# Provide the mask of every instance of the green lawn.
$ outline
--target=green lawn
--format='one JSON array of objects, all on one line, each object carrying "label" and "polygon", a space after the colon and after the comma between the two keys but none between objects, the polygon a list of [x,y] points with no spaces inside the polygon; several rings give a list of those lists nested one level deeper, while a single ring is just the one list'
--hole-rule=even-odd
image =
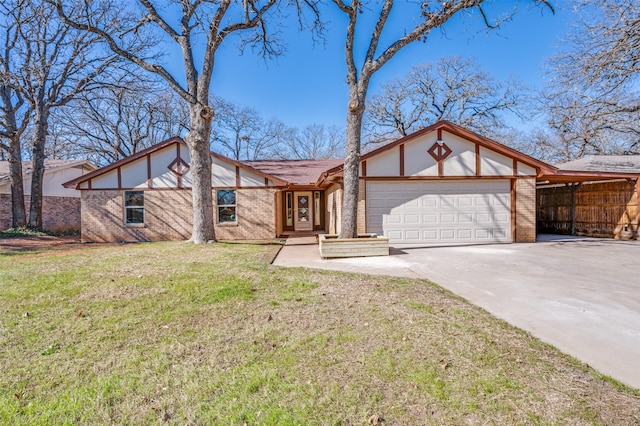
[{"label": "green lawn", "polygon": [[376,423],[384,425],[461,424],[596,424],[640,424],[640,393],[613,382],[547,345],[427,281],[294,269],[283,269],[269,265],[279,245],[214,244],[198,245],[173,242],[102,246],[82,245],[60,250],[0,252],[0,424],[49,425],[67,424],[284,425],[363,425]]}]

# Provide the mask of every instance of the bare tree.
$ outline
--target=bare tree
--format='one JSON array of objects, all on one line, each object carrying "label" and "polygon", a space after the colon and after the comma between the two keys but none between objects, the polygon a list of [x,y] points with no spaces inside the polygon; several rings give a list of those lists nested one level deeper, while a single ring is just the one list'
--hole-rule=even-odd
[{"label": "bare tree", "polygon": [[551,126],[557,133],[560,145],[554,148],[563,155],[565,161],[588,154],[629,154],[640,153],[640,94],[638,87],[640,72],[640,10],[637,0],[576,0],[575,9],[579,14],[577,21],[567,36],[563,53],[550,59],[552,82],[546,94],[546,102]]},{"label": "bare tree", "polygon": [[163,92],[156,87],[139,81],[125,87],[117,86],[109,86],[84,94],[54,114],[55,124],[50,127],[47,149],[51,158],[86,158],[98,165],[102,165],[113,162],[135,153],[169,137],[181,134],[186,128],[188,120],[188,112],[183,101],[172,92]]},{"label": "bare tree", "polygon": [[524,107],[526,99],[524,85],[512,79],[504,83],[496,82],[475,60],[458,57],[443,57],[435,64],[416,65],[407,75],[383,85],[382,92],[373,96],[367,106],[365,117],[366,144],[378,144],[405,136],[424,126],[443,120],[450,121],[480,133],[494,132],[498,129],[506,127],[503,117],[504,112],[510,112],[520,116],[519,108]]},{"label": "bare tree", "polygon": [[[211,183],[210,137],[214,111],[209,105],[212,74],[217,50],[231,35],[238,35],[241,47],[251,47],[258,50],[261,55],[268,57],[283,53],[275,34],[269,32],[267,24],[278,9],[276,0],[247,0],[240,2],[225,0],[214,2],[195,0],[187,0],[179,2],[139,0],[138,7],[130,7],[125,10],[111,0],[75,1],[47,0],[56,4],[60,15],[76,28],[98,35],[109,44],[111,50],[147,71],[158,75],[188,104],[190,120],[189,131],[184,138],[190,152],[192,180],[193,214],[193,229],[190,241],[197,243],[215,240]],[[182,51],[184,75],[178,78],[172,74],[161,60],[155,47],[165,39],[169,40]],[[313,0],[293,0],[292,4],[300,18],[304,15],[303,5],[312,12],[312,28],[321,29],[316,6]],[[112,32],[105,23],[94,19],[85,11],[100,8],[111,11],[111,20],[119,23],[120,30]],[[135,51],[141,46],[147,47],[141,51]]]},{"label": "bare tree", "polygon": [[272,152],[276,152],[285,128],[283,123],[275,119],[264,119],[255,108],[238,105],[232,102],[219,98],[215,98],[212,102],[217,112],[214,118],[214,127],[212,133],[212,141],[221,148],[221,153],[237,160],[255,160],[270,156]]},{"label": "bare tree", "polygon": [[64,105],[80,93],[90,89],[97,84],[97,78],[118,58],[112,54],[101,54],[97,46],[98,38],[90,34],[80,33],[61,22],[55,9],[43,0],[14,0],[10,5],[12,13],[9,19],[14,19],[16,30],[15,42],[19,49],[12,59],[16,62],[13,71],[14,90],[19,91],[21,97],[28,103],[33,115],[33,129],[31,145],[32,175],[28,226],[39,229],[42,225],[42,187],[44,171],[45,150],[50,114],[53,109]]},{"label": "bare tree", "polygon": [[22,94],[17,76],[20,72],[19,61],[15,59],[20,56],[20,27],[24,18],[24,9],[14,2],[8,1],[0,4],[0,10],[5,17],[0,22],[0,40],[3,50],[0,59],[0,150],[7,153],[9,167],[12,202],[12,224],[13,228],[26,226],[26,214],[24,198],[22,167],[22,146],[21,139],[29,123],[31,111]]},{"label": "bare tree", "polygon": [[[414,42],[426,39],[433,29],[439,28],[452,17],[464,11],[475,8],[487,27],[495,29],[507,17],[497,22],[491,22],[483,8],[484,0],[454,0],[438,2],[423,2],[412,7],[411,3],[403,3],[403,21],[416,23],[404,30],[403,34],[397,38],[392,37],[386,47],[380,48],[380,41],[390,39],[382,36],[394,5],[394,0],[384,0],[381,6],[374,2],[364,3],[358,0],[347,2],[343,0],[333,0],[334,4],[348,17],[346,32],[345,55],[347,69],[347,83],[349,87],[349,99],[346,123],[346,147],[344,167],[344,200],[340,238],[356,238],[357,226],[357,214],[362,126],[366,100],[371,77],[403,48]],[[376,22],[368,38],[360,33],[356,44],[356,30],[367,21]],[[367,50],[363,52],[358,51],[358,47],[363,45],[362,39],[367,40],[364,44]],[[533,3],[542,3],[552,8],[546,0],[538,0]],[[360,65],[356,65],[356,58],[362,58]]]},{"label": "bare tree", "polygon": [[324,159],[341,158],[344,154],[344,130],[335,126],[326,126],[317,124],[313,124],[303,127],[302,129],[294,128],[289,129],[279,146],[280,148],[276,156],[285,159]]}]

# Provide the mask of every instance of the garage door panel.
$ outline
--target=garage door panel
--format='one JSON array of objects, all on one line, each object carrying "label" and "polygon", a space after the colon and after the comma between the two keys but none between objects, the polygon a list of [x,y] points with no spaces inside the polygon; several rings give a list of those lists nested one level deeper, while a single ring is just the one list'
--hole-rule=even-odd
[{"label": "garage door panel", "polygon": [[440,182],[433,181],[367,182],[367,227],[369,232],[374,232],[389,237],[392,244],[446,245],[503,242],[511,242],[510,180],[476,181],[464,180]]},{"label": "garage door panel", "polygon": [[446,224],[455,223],[455,213],[445,213],[440,215],[440,223]]}]

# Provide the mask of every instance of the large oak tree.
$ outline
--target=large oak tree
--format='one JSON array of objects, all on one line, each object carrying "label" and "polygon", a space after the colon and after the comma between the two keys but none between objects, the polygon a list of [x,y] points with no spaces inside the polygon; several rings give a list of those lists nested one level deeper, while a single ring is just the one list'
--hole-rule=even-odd
[{"label": "large oak tree", "polygon": [[[266,57],[282,53],[281,45],[268,25],[278,12],[291,7],[301,20],[306,13],[310,13],[310,24],[313,29],[321,29],[314,0],[293,0],[289,2],[279,2],[275,0],[214,1],[198,0],[165,1],[139,0],[135,6],[123,8],[121,3],[110,0],[74,1],[48,0],[56,3],[60,15],[74,27],[97,35],[107,42],[112,51],[144,69],[159,76],[189,105],[190,128],[184,138],[190,154],[190,171],[192,176],[193,228],[190,241],[197,243],[215,240],[211,183],[210,137],[214,112],[209,103],[212,78],[217,52],[221,45],[236,34],[242,48],[253,48]],[[183,72],[179,77],[171,72],[158,49],[158,45],[180,49]],[[111,11],[111,20],[119,23],[120,30],[116,32],[106,29],[107,21],[93,21],[90,10],[100,8]]]},{"label": "large oak tree", "polygon": [[[394,0],[384,0],[380,3],[355,0],[331,0],[347,18],[345,54],[349,95],[346,125],[346,148],[343,174],[344,180],[344,200],[340,238],[353,238],[357,236],[357,212],[359,185],[359,170],[363,117],[371,78],[402,49],[415,42],[424,41],[433,30],[441,27],[453,17],[467,10],[475,9],[478,15],[489,28],[494,28],[509,17],[504,17],[497,21],[491,21],[485,10],[485,3],[490,6],[491,0],[469,0],[425,1],[421,3],[402,3],[402,21],[409,23],[402,34],[396,37],[383,35],[395,4]],[[373,27],[368,34],[363,34],[360,28],[367,22],[373,22]],[[537,0],[533,3],[541,3],[551,7],[547,0]],[[364,51],[360,51],[360,46],[364,46]]]}]

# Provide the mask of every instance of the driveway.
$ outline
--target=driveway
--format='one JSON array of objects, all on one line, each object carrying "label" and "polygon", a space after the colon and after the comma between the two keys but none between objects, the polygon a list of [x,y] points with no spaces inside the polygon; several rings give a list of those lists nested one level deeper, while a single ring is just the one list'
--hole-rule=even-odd
[{"label": "driveway", "polygon": [[321,260],[314,238],[290,238],[274,262],[278,266],[312,268],[429,279],[512,324],[529,332],[600,371],[636,388],[640,387],[640,241],[625,241],[557,236],[539,236],[537,243],[428,248],[392,247],[390,257],[380,257]]}]

